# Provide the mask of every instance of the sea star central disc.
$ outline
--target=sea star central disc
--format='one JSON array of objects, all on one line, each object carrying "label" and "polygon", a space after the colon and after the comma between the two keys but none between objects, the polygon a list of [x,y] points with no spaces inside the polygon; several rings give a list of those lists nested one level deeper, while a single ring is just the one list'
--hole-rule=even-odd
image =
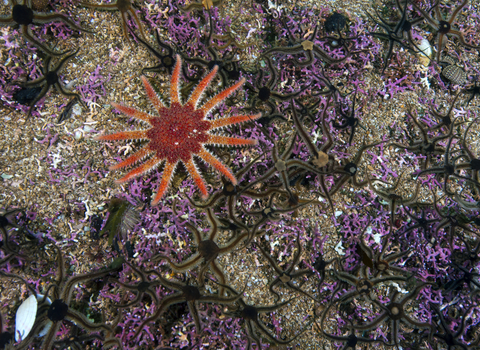
[{"label": "sea star central disc", "polygon": [[[211,122],[203,119],[203,113],[199,110],[194,110],[177,104],[166,108],[159,109],[159,117],[152,120],[152,128],[147,131],[147,138],[151,140],[150,147],[156,154],[159,158],[166,159],[170,162],[175,162],[178,157],[185,163],[194,154],[200,152],[202,145],[208,141],[209,137],[207,133],[211,128]],[[179,118],[179,113],[185,114],[187,118]]]}]

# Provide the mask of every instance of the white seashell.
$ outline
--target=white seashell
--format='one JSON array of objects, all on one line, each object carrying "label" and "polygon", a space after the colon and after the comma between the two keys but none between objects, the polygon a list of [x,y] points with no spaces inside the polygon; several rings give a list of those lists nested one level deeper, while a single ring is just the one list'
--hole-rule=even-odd
[{"label": "white seashell", "polygon": [[80,130],[76,130],[78,131],[75,131],[75,138],[77,141],[81,139],[82,137],[83,136],[81,131]]},{"label": "white seashell", "polygon": [[430,59],[432,56],[433,51],[431,46],[429,42],[424,37],[421,41],[420,45],[418,47],[420,51],[419,59],[423,66],[428,66],[430,62]]},{"label": "white seashell", "polygon": [[418,47],[420,50],[421,54],[425,55],[425,56],[430,58],[432,55],[432,48],[429,42],[429,41],[424,38],[421,41],[420,45]]},{"label": "white seashell", "polygon": [[375,243],[379,244],[381,243],[382,235],[378,233],[377,233],[373,235],[373,240],[374,238]]},{"label": "white seashell", "polygon": [[345,249],[342,245],[342,242],[339,242],[335,247],[335,251],[340,255],[345,255]]},{"label": "white seashell", "polygon": [[37,310],[37,300],[35,295],[30,295],[20,306],[17,311],[16,315],[15,326],[15,340],[18,342],[27,337],[31,330],[34,324],[36,316]]}]

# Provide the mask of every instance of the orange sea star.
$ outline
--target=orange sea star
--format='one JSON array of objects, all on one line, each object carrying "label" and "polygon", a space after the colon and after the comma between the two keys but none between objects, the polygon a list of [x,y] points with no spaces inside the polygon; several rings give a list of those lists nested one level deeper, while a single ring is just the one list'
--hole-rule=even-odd
[{"label": "orange sea star", "polygon": [[142,75],[142,80],[149,98],[157,112],[157,116],[151,115],[132,108],[113,103],[112,106],[126,115],[149,124],[151,128],[144,130],[126,131],[108,135],[96,136],[95,140],[111,141],[116,140],[145,140],[149,141],[144,147],[123,161],[109,168],[112,170],[120,169],[134,164],[153,154],[151,158],[129,172],[115,183],[123,183],[135,177],[142,175],[166,161],[158,191],[151,205],[156,205],[166,193],[172,176],[179,161],[183,163],[205,199],[208,195],[207,188],[193,161],[194,154],[199,157],[222,173],[236,186],[237,180],[231,171],[203,146],[207,144],[228,145],[236,146],[243,145],[256,145],[256,140],[224,136],[212,134],[213,130],[259,118],[262,114],[252,115],[231,116],[213,120],[205,119],[212,109],[244,84],[245,78],[214,96],[199,108],[197,106],[202,95],[218,71],[218,66],[214,67],[210,73],[198,84],[185,104],[181,105],[179,93],[179,82],[181,67],[181,60],[178,54],[173,72],[170,87],[170,107],[165,106],[146,78]]}]

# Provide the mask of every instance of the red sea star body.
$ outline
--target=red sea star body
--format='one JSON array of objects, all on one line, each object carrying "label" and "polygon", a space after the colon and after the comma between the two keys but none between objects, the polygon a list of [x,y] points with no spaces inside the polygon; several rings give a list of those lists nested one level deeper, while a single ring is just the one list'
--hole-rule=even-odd
[{"label": "red sea star body", "polygon": [[205,119],[213,108],[244,84],[244,78],[232,86],[222,91],[209,100],[202,107],[196,108],[203,93],[217,73],[219,66],[215,66],[212,70],[197,86],[186,103],[182,105],[180,101],[179,90],[179,82],[181,67],[181,60],[179,55],[171,78],[170,95],[170,107],[165,106],[148,81],[146,77],[142,76],[142,80],[149,98],[157,112],[156,116],[145,113],[132,108],[113,103],[112,106],[126,115],[147,123],[152,127],[146,130],[126,131],[108,135],[98,136],[94,139],[107,141],[136,139],[149,141],[144,147],[123,161],[111,167],[111,171],[135,164],[148,156],[153,156],[139,166],[129,172],[116,182],[123,183],[131,179],[142,175],[166,161],[158,191],[151,205],[156,205],[166,193],[172,176],[179,161],[183,163],[204,197],[208,196],[207,188],[193,161],[194,154],[199,157],[223,174],[236,186],[237,180],[231,171],[204,147],[207,144],[228,145],[235,146],[256,144],[256,140],[237,138],[211,134],[213,130],[259,118],[261,114],[254,115],[232,116],[214,120]]}]

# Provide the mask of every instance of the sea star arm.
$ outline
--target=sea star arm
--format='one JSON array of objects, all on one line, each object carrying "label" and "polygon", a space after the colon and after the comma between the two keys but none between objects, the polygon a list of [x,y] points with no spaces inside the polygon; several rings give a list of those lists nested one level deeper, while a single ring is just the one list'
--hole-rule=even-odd
[{"label": "sea star arm", "polygon": [[117,184],[121,184],[133,178],[140,176],[145,173],[157,166],[157,165],[161,163],[161,160],[157,158],[154,155],[154,157],[148,160],[148,161],[134,169],[128,173],[123,177],[115,181]]},{"label": "sea star arm", "polygon": [[162,198],[166,192],[168,188],[170,181],[176,166],[176,163],[171,163],[167,161],[167,162],[164,169],[158,191],[155,196],[154,200],[152,202],[152,206],[155,206]]},{"label": "sea star arm", "polygon": [[145,76],[141,77],[143,83],[146,90],[147,96],[152,103],[154,107],[157,111],[160,109],[165,107],[164,105]]},{"label": "sea star arm", "polygon": [[141,160],[153,152],[147,147],[149,146],[145,146],[145,147],[141,149],[121,162],[117,164],[110,167],[109,166],[109,170],[115,170],[126,167],[132,165]]},{"label": "sea star arm", "polygon": [[446,44],[446,40],[447,38],[445,34],[440,33],[438,34],[437,47],[438,51],[437,52],[437,62],[441,61],[440,60],[441,53],[443,50]]},{"label": "sea star arm", "polygon": [[[455,20],[459,13],[464,7],[468,2],[468,0],[464,0],[454,11],[451,16],[449,20],[448,21],[449,24],[452,24]],[[439,14],[440,12],[439,6],[436,6],[436,9],[438,9]]]},{"label": "sea star arm", "polygon": [[176,55],[176,63],[172,74],[170,90],[170,97],[171,105],[176,104],[180,104],[179,89],[179,82],[181,67],[181,59],[180,55]]},{"label": "sea star arm", "polygon": [[235,137],[231,137],[216,135],[210,135],[209,141],[206,143],[210,144],[229,145],[235,146],[244,145],[255,145],[257,144],[257,140],[239,138]]},{"label": "sea star arm", "polygon": [[197,85],[195,89],[191,95],[186,105],[188,105],[195,109],[196,109],[199,100],[207,87],[215,76],[218,70],[218,65],[215,65],[214,67],[208,75],[203,78],[201,82]]},{"label": "sea star arm", "polygon": [[[144,112],[137,110],[134,108],[126,106],[121,105],[114,102],[110,104],[116,109],[123,113],[124,115],[135,118],[135,119],[146,122],[149,122],[152,117],[152,116]],[[147,93],[148,95],[148,90]]]},{"label": "sea star arm", "polygon": [[[136,13],[134,9],[133,8],[127,12],[131,15],[131,16],[138,27],[140,34],[145,41],[147,41],[146,37],[145,36],[143,27],[141,22]],[[128,21],[123,21],[124,25],[126,28],[126,23],[128,23]],[[123,17],[123,14],[122,15]]]},{"label": "sea star arm", "polygon": [[233,185],[237,185],[237,180],[230,170],[221,162],[217,159],[209,152],[205,149],[203,148],[198,154],[198,156],[202,158],[204,161],[212,166],[228,178],[229,178]]},{"label": "sea star arm", "polygon": [[127,39],[128,41],[128,28],[126,23],[128,22],[127,13],[127,12],[120,11],[120,13],[119,13],[121,18],[123,33],[124,35]]},{"label": "sea star arm", "polygon": [[261,117],[261,113],[259,113],[255,115],[245,115],[233,116],[215,120],[211,122],[212,124],[212,129],[222,128],[223,127],[227,126],[255,120],[260,118]]},{"label": "sea star arm", "polygon": [[203,197],[208,197],[208,193],[205,182],[202,178],[193,162],[192,158],[188,159],[190,160],[184,161],[184,164],[187,170],[193,179],[197,186],[201,192]]},{"label": "sea star arm", "polygon": [[216,95],[203,105],[202,108],[205,112],[206,114],[212,109],[219,103],[226,99],[226,98],[239,88],[246,82],[245,78],[243,78],[235,84],[228,88],[227,88]]},{"label": "sea star arm", "polygon": [[75,29],[79,31],[84,31],[92,33],[92,31],[87,30],[79,26],[71,20],[65,15],[58,13],[54,13],[52,14],[38,14],[34,17],[33,22],[35,24],[42,24],[54,22],[62,22],[70,27]]},{"label": "sea star arm", "polygon": [[1,15],[0,18],[0,24],[14,24],[15,22],[10,14],[10,16],[5,16]]},{"label": "sea star arm", "polygon": [[99,141],[99,140],[106,141],[128,140],[146,139],[147,138],[146,133],[146,131],[140,130],[138,131],[127,131],[106,135],[100,135],[95,137],[94,140]]},{"label": "sea star arm", "polygon": [[77,97],[81,104],[84,101],[81,101],[78,94],[73,92],[71,92],[65,89],[60,83],[56,83],[55,86],[58,91],[59,91],[65,96]]},{"label": "sea star arm", "polygon": [[46,84],[30,104],[30,107],[27,116],[28,117],[30,116],[37,102],[44,97],[47,92],[48,92],[49,86],[50,85]]},{"label": "sea star arm", "polygon": [[36,47],[43,51],[44,52],[49,54],[52,56],[59,56],[64,54],[68,52],[69,51],[58,53],[52,51],[45,45],[35,38],[31,29],[28,25],[20,25],[20,30],[22,34],[25,38],[27,40]]},{"label": "sea star arm", "polygon": [[450,29],[449,35],[450,34],[456,37],[461,43],[463,45],[470,48],[479,48],[479,46],[472,45],[466,42],[465,38],[462,32],[458,30]]}]

